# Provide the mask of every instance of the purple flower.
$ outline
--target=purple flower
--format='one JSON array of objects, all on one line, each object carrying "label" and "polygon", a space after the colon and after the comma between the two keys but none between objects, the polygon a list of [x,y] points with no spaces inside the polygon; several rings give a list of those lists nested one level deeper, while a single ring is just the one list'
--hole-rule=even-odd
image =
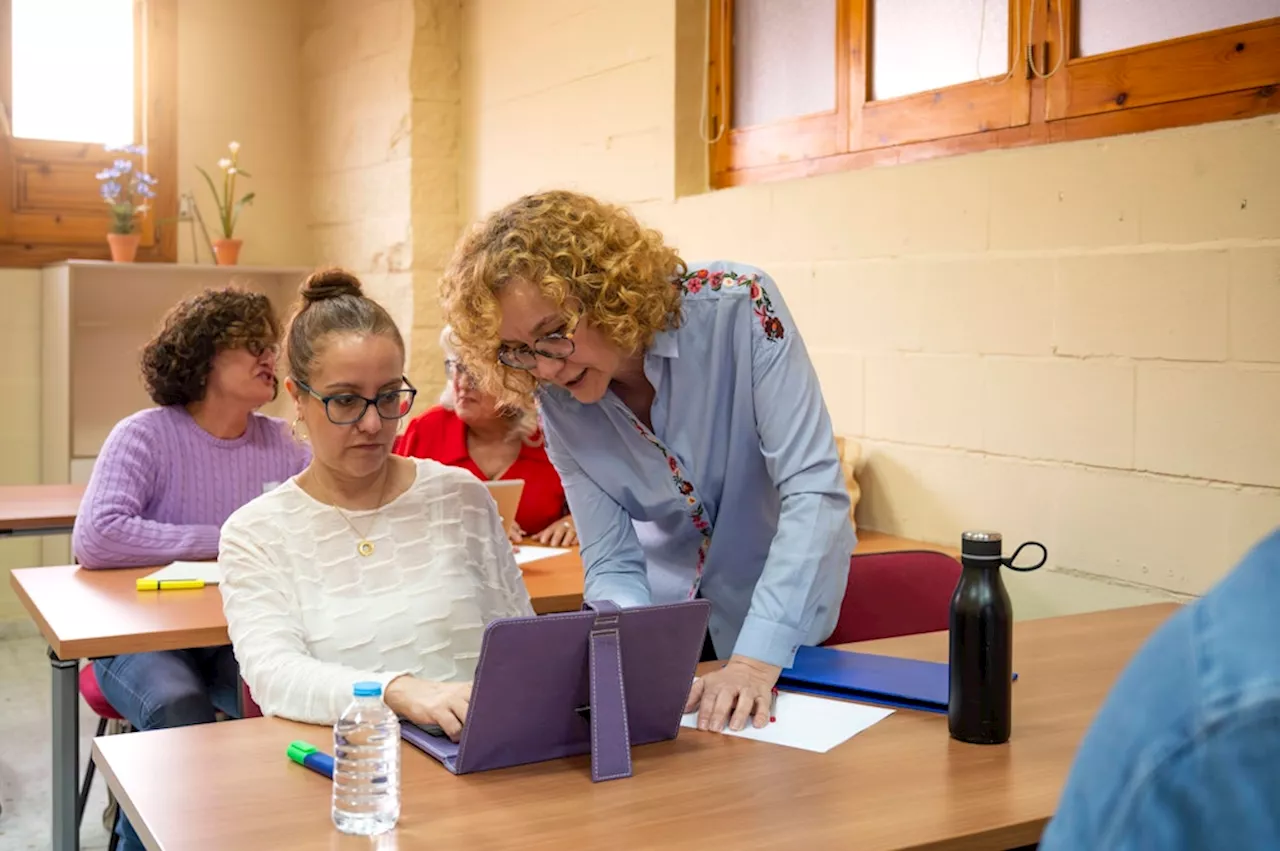
[{"label": "purple flower", "polygon": [[126,174],[132,171],[133,167],[132,161],[125,159],[118,159],[114,161],[112,168],[123,174]]},{"label": "purple flower", "polygon": [[120,176],[120,173],[114,169],[105,169],[95,175],[96,179],[103,180],[114,180]]},{"label": "purple flower", "polygon": [[136,188],[137,194],[145,198],[155,198],[155,192],[148,184],[139,183]]},{"label": "purple flower", "polygon": [[100,190],[103,198],[109,202],[114,202],[118,196],[121,190],[120,184],[114,180],[103,183]]}]

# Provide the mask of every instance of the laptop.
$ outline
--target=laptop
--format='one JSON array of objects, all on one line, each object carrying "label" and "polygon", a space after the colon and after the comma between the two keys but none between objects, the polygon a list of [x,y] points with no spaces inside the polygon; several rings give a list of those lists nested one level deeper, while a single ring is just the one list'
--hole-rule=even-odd
[{"label": "laptop", "polygon": [[587,603],[598,610],[494,620],[485,626],[467,717],[458,743],[441,733],[401,720],[401,738],[440,761],[452,773],[463,774],[592,753],[594,780],[630,776],[630,747],[676,738],[706,633],[711,604],[700,600],[619,610],[613,603]]},{"label": "laptop", "polygon": [[484,484],[497,505],[498,510],[504,529],[509,533],[514,523],[525,482],[521,479],[488,481]]}]

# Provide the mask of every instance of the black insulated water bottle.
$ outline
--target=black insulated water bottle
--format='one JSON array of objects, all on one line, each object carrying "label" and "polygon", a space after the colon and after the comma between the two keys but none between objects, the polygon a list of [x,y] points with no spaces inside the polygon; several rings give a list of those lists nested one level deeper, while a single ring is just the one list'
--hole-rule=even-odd
[{"label": "black insulated water bottle", "polygon": [[[1003,558],[1001,533],[970,531],[962,535],[962,573],[952,598],[950,614],[949,700],[948,715],[950,735],[960,741],[978,744],[1002,744],[1011,736],[1013,656],[1012,639],[1013,609],[1000,572],[1002,565],[1024,571],[1037,569],[1045,563],[1048,554],[1042,544],[1035,542],[1023,543],[1009,560]],[[1041,550],[1041,561],[1028,567],[1015,567],[1012,563],[1025,546],[1035,546]]]}]

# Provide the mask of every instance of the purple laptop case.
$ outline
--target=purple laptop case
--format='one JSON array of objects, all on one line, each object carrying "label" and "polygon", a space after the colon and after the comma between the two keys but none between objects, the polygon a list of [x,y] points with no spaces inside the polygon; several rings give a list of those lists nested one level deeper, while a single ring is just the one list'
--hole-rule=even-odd
[{"label": "purple laptop case", "polygon": [[[459,743],[431,734],[408,722],[401,722],[402,738],[441,761],[452,773],[464,774],[593,752],[593,778],[630,775],[629,745],[637,745],[675,738],[706,634],[710,605],[705,599],[620,610],[608,603],[593,604],[606,610],[503,619],[490,622],[485,628],[467,718]],[[610,776],[598,776],[596,756],[617,769]],[[596,693],[593,700],[592,663],[596,666]],[[619,712],[624,695],[626,713]]]}]

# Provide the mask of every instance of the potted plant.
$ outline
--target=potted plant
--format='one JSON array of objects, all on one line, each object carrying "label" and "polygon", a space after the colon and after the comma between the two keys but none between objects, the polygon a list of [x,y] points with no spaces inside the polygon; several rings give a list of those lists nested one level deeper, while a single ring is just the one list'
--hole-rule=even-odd
[{"label": "potted plant", "polygon": [[216,163],[222,171],[222,190],[220,194],[211,175],[200,166],[196,166],[208,184],[218,208],[221,237],[212,242],[217,265],[236,265],[243,240],[234,238],[234,231],[243,207],[251,203],[256,195],[252,191],[235,201],[235,187],[237,177],[251,177],[238,167],[239,142],[231,141],[228,146],[231,157],[224,157]]},{"label": "potted plant", "polygon": [[[132,159],[122,157],[116,159],[111,166],[97,173],[96,178],[101,181],[100,194],[111,210],[111,229],[107,236],[113,262],[134,262],[141,237],[137,230],[137,218],[148,210],[147,200],[155,197],[155,178],[136,167]],[[105,146],[106,152],[124,154],[130,156],[143,156],[146,148],[136,145],[120,146]]]}]

